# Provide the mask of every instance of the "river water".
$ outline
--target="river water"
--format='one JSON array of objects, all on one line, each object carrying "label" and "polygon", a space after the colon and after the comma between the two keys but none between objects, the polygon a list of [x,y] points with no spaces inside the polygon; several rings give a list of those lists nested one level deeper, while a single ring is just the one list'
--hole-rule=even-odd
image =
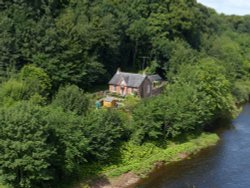
[{"label": "river water", "polygon": [[250,105],[248,104],[244,106],[244,108],[240,115],[222,131],[218,132],[222,140],[214,147],[204,150],[200,153],[192,157],[192,159],[179,162],[166,167],[162,167],[156,170],[146,179],[142,180],[137,187],[140,188],[250,188]]}]

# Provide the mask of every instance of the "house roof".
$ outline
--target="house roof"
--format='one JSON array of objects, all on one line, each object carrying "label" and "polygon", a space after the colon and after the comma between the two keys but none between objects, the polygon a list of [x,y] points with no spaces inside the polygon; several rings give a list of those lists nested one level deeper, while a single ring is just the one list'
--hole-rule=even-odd
[{"label": "house roof", "polygon": [[147,76],[146,76],[142,74],[127,73],[123,72],[117,72],[112,78],[109,83],[111,85],[118,85],[124,80],[126,84],[128,87],[132,87],[136,88],[140,86],[143,82]]},{"label": "house roof", "polygon": [[164,80],[157,74],[153,75],[149,75],[148,77],[151,82],[160,81]]}]

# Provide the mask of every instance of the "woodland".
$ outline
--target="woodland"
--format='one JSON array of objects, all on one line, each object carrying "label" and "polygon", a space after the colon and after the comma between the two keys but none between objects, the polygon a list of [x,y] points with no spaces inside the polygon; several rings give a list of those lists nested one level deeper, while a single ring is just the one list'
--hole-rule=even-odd
[{"label": "woodland", "polygon": [[[99,167],[119,160],[119,150],[124,144],[131,143],[138,149],[148,143],[159,144],[187,134],[198,134],[207,130],[217,120],[223,118],[232,118],[237,112],[237,105],[248,101],[250,92],[250,16],[239,16],[219,14],[194,0],[32,0],[0,0],[0,183],[14,188],[61,187],[67,182],[76,181],[98,172]],[[118,68],[130,72],[138,72],[145,71],[149,74],[160,74],[168,83],[161,95],[145,99],[130,96],[125,99],[125,107],[117,109],[95,109],[95,90],[106,85]],[[147,57],[145,62],[142,57]]]}]

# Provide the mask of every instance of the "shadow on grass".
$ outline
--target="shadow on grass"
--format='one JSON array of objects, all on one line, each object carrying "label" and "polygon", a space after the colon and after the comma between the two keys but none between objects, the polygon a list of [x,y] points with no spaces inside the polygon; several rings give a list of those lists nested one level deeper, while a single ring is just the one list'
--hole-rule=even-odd
[{"label": "shadow on grass", "polygon": [[171,139],[171,141],[177,144],[182,144],[187,142],[193,139],[195,139],[199,137],[200,135],[201,137],[202,132],[195,132],[191,134],[190,133],[182,134],[181,135]]}]

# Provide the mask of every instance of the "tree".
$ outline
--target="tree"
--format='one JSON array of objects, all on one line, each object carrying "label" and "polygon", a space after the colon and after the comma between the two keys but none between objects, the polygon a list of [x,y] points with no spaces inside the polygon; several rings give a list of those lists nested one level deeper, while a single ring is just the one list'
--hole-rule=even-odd
[{"label": "tree", "polygon": [[227,71],[227,78],[231,81],[244,77],[245,72],[243,64],[244,60],[239,43],[236,42],[232,37],[225,35],[217,37],[209,42],[208,40],[208,44],[212,42],[211,46],[208,47],[207,52],[209,56],[213,57],[218,59],[220,64],[224,66]]},{"label": "tree", "polygon": [[164,134],[164,129],[163,131],[165,121],[164,114],[164,107],[162,107],[166,104],[157,99],[152,99],[141,103],[135,107],[132,114],[133,120],[132,118],[133,124],[133,133],[132,138],[135,142],[140,144],[148,140],[156,140],[163,136]]},{"label": "tree", "polygon": [[98,111],[93,111],[87,115],[84,121],[85,131],[85,135],[89,140],[89,144],[90,150],[88,154],[88,158],[92,161],[96,159],[96,160],[103,161],[108,159],[110,153],[123,139],[125,134],[125,130],[123,126],[123,122],[121,117],[119,113],[114,110],[96,110]]},{"label": "tree", "polygon": [[60,107],[66,112],[73,112],[79,115],[81,115],[85,114],[88,110],[90,106],[90,100],[87,94],[84,93],[81,89],[74,85],[67,85],[63,87],[60,87],[58,91],[58,92],[55,96],[54,100],[52,101],[52,105],[55,106]]},{"label": "tree", "polygon": [[244,103],[248,101],[250,96],[250,84],[249,80],[239,80],[235,82],[233,87],[232,90],[233,95],[236,97],[236,102],[242,104],[240,103]]},{"label": "tree", "polygon": [[0,150],[1,154],[0,159],[0,169],[5,182],[10,184],[14,187],[26,188],[33,187],[46,187],[48,184],[55,183],[69,176],[77,175],[80,166],[86,162],[85,156],[88,151],[88,142],[85,136],[81,118],[72,113],[65,113],[61,108],[43,107],[35,105],[26,101],[22,101],[15,104],[10,107],[4,107],[0,109],[0,142]]},{"label": "tree", "polygon": [[49,138],[48,125],[41,120],[43,118],[40,107],[35,106],[25,103],[19,103],[11,107],[0,109],[0,150],[1,154],[0,159],[0,167],[4,181],[10,184],[14,187],[26,188],[33,187],[39,187],[43,186],[43,182],[53,179],[53,175],[49,169],[51,168],[51,161],[55,154],[55,149],[48,144]]},{"label": "tree", "polygon": [[206,123],[210,121],[213,116],[212,112],[208,109],[206,102],[202,99],[203,93],[199,93],[194,84],[187,84],[175,83],[170,85],[166,91],[165,97],[161,97],[161,103],[165,103],[165,108],[161,110],[164,111],[165,121],[165,138],[169,138],[178,136],[183,133],[196,132],[202,131]]},{"label": "tree", "polygon": [[134,109],[133,113],[134,129],[132,138],[137,142],[142,143],[148,140],[155,140],[177,136],[183,133],[187,133],[197,131],[202,131],[206,126],[208,124],[220,116],[220,118],[231,115],[235,112],[234,100],[231,91],[231,87],[229,82],[226,78],[226,73],[224,67],[216,64],[217,63],[210,59],[204,59],[195,64],[181,65],[178,74],[173,79],[173,83],[168,85],[165,92],[161,95],[149,100],[147,100],[141,103]]},{"label": "tree", "polygon": [[[197,111],[193,113],[200,114],[201,120],[196,122],[201,122],[203,127],[206,122],[210,122],[218,117],[222,117],[226,114],[230,115],[234,112],[235,108],[234,101],[233,97],[231,93],[231,86],[229,81],[227,80],[226,75],[225,68],[217,64],[211,59],[203,59],[199,61],[199,64],[195,65],[182,66],[180,73],[176,76],[176,80],[173,86],[174,87],[184,88],[188,86],[189,87],[194,88],[195,94],[194,92],[193,96],[197,98],[192,102],[198,106]],[[173,93],[175,90],[173,88]]]},{"label": "tree", "polygon": [[190,47],[185,41],[180,40],[176,40],[170,43],[172,44],[169,60],[165,65],[164,63],[164,69],[166,70],[168,79],[171,81],[175,75],[178,75],[181,65],[185,65],[192,64],[196,63],[199,58],[200,54],[195,50]]},{"label": "tree", "polygon": [[21,70],[18,76],[19,76],[19,80],[20,80],[24,81],[28,91],[33,94],[36,93],[44,97],[47,97],[49,94],[51,87],[51,81],[49,77],[43,69],[35,66],[33,65],[25,65]]},{"label": "tree", "polygon": [[34,103],[39,104],[43,104],[45,103],[48,96],[51,88],[51,84],[50,80],[48,76],[43,70],[43,69],[36,67],[32,65],[26,65],[28,66],[24,66],[21,70],[19,74],[15,75],[11,78],[0,85],[1,90],[0,91],[0,101],[2,105],[7,104],[11,104],[14,102],[22,100],[32,100],[33,102]]},{"label": "tree", "polygon": [[82,118],[78,116],[74,113],[69,112],[65,112],[60,108],[56,108],[49,106],[42,109],[43,119],[42,119],[45,124],[49,126],[50,130],[48,131],[49,137],[49,145],[55,150],[55,154],[53,158],[51,158],[51,165],[55,180],[60,181],[70,176],[73,177],[77,175],[81,167],[86,161],[86,157],[89,150],[89,140],[85,136],[85,131],[83,122]]}]

